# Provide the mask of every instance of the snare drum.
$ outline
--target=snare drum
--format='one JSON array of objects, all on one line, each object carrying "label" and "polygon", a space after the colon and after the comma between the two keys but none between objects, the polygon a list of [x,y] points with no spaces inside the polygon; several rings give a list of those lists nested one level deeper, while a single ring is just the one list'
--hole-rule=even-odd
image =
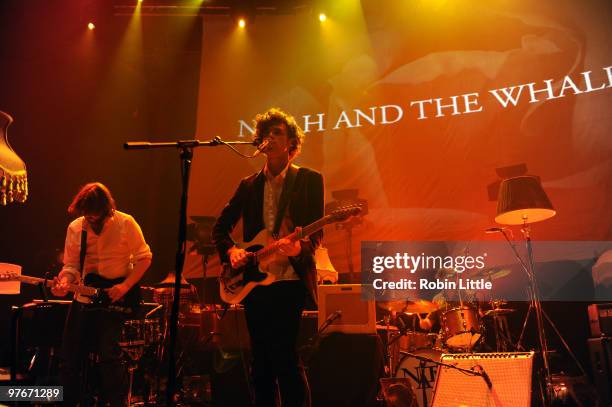
[{"label": "snare drum", "polygon": [[143,330],[144,320],[125,320],[121,332],[119,343],[119,346],[124,347],[130,347],[143,346],[145,342],[144,339],[144,328]]},{"label": "snare drum", "polygon": [[[422,365],[418,359],[408,356],[404,356],[400,362],[395,373],[395,377],[409,379],[412,389],[416,396],[419,406],[425,406],[423,398],[423,387],[425,390],[425,394],[427,398],[427,406],[431,405],[437,374],[438,366],[432,363],[426,362]],[[439,362],[443,352],[435,349],[423,349],[412,352],[416,355],[428,358]]]},{"label": "snare drum", "polygon": [[467,351],[471,350],[474,346],[482,337],[482,327],[477,309],[468,306],[464,306],[447,310],[441,317],[442,334],[445,345],[449,348],[455,350],[463,350]]}]

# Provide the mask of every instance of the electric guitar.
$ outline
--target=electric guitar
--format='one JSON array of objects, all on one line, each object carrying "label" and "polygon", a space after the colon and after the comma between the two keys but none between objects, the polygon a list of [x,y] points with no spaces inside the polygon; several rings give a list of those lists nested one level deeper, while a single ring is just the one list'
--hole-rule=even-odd
[{"label": "electric guitar", "polygon": [[[68,283],[67,290],[83,297],[89,301],[88,306],[95,308],[102,308],[126,314],[132,314],[137,311],[141,303],[140,285],[136,284],[118,301],[113,303],[105,290],[124,281],[124,278],[111,279],[107,279],[97,274],[90,273],[86,275],[82,284],[78,284]],[[5,281],[18,281],[23,283],[36,285],[40,284],[44,284],[48,287],[53,287],[53,280],[46,279],[17,274],[13,272],[4,272],[0,271],[0,282]]]},{"label": "electric guitar", "polygon": [[[237,269],[232,268],[230,264],[224,264],[219,278],[221,299],[226,302],[232,304],[240,303],[252,289],[259,285],[268,285],[274,282],[276,278],[273,274],[261,270],[260,266],[265,269],[265,266],[274,260],[274,256],[278,256],[278,246],[275,242],[266,246],[257,243],[267,241],[269,232],[264,229],[257,234],[252,240],[246,243],[252,245],[244,249],[249,252],[247,264]],[[302,239],[318,231],[328,224],[344,221],[352,216],[358,215],[363,209],[359,206],[348,206],[335,210],[331,213],[304,227],[297,229],[284,238],[295,241]]]}]

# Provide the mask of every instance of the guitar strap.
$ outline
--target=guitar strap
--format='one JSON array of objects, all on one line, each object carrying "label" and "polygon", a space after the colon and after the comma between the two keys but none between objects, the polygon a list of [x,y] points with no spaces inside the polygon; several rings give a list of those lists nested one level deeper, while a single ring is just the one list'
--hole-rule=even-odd
[{"label": "guitar strap", "polygon": [[277,212],[275,220],[274,228],[272,232],[272,235],[277,241],[279,237],[278,234],[280,230],[281,225],[284,218],[285,212],[289,204],[296,178],[298,173],[302,169],[290,164],[285,177],[283,188],[279,200]]},{"label": "guitar strap", "polygon": [[80,270],[82,278],[84,277],[83,274],[83,270],[85,258],[86,257],[87,233],[86,229],[83,227],[81,235],[80,257]]}]

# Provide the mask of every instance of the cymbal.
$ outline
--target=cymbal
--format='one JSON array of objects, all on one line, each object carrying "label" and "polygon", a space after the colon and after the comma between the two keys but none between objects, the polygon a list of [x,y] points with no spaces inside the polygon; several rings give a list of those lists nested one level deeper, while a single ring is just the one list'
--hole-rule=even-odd
[{"label": "cymbal", "polygon": [[[175,284],[174,282],[161,282],[153,285],[153,289],[157,289],[174,288]],[[188,283],[183,283],[179,285],[181,289],[188,289],[192,286]]]},{"label": "cymbal", "polygon": [[484,315],[486,316],[495,315],[506,315],[515,312],[515,310],[514,309],[504,308],[494,308],[496,309],[487,310]]},{"label": "cymbal", "polygon": [[391,312],[402,312],[406,306],[406,301],[401,301],[396,300],[392,301],[381,301],[377,302],[377,306],[381,309]]},{"label": "cymbal", "polygon": [[[163,280],[153,285],[154,288],[173,288],[175,285],[175,281],[176,277],[174,273],[175,272],[170,272]],[[181,288],[190,288],[190,285],[184,277],[185,276],[181,276]]]},{"label": "cymbal", "polygon": [[[473,270],[467,271],[465,276],[472,279],[481,278],[487,280],[494,280],[505,277],[511,273],[511,269],[497,269],[499,270],[491,269],[484,270]],[[447,269],[440,274],[440,278],[455,278],[459,273],[451,269]]]},{"label": "cymbal", "polygon": [[435,311],[439,308],[439,305],[433,302],[426,300],[416,300],[414,301],[407,301],[406,305],[403,312],[408,313],[429,313]]},{"label": "cymbal", "polygon": [[501,278],[506,276],[510,274],[511,273],[511,269],[500,269],[500,270],[493,272],[490,273],[490,278],[493,280]]}]

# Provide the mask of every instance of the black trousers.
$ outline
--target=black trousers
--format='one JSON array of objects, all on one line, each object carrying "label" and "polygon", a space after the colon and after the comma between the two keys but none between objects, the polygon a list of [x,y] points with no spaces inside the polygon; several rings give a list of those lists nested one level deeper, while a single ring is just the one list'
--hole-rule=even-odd
[{"label": "black trousers", "polygon": [[92,309],[85,305],[74,301],[71,306],[66,320],[60,357],[60,376],[64,390],[64,406],[86,405],[85,397],[93,394],[86,394],[89,390],[98,395],[98,405],[122,406],[126,405],[127,399],[128,377],[126,365],[122,361],[122,352],[119,342],[124,321],[124,317],[116,312],[98,309]]},{"label": "black trousers", "polygon": [[298,357],[296,344],[302,312],[306,296],[306,289],[302,281],[280,281],[267,286],[258,286],[248,295],[244,302],[246,320],[250,336],[253,360],[251,372],[255,393],[255,406],[260,407],[268,407],[275,406],[275,396],[278,389],[283,407],[302,407],[306,397],[306,388]]}]

